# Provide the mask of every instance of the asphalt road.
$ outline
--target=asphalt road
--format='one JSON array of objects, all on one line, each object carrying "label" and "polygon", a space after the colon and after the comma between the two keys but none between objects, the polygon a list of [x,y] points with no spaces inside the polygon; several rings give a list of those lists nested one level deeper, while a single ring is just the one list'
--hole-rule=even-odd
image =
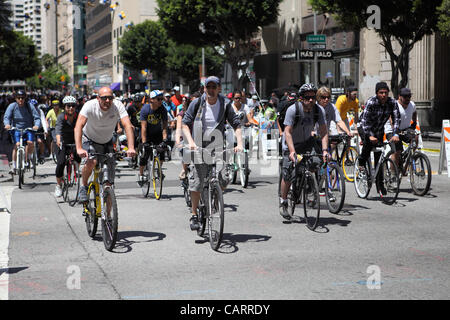
[{"label": "asphalt road", "polygon": [[[323,203],[320,226],[314,233],[299,221],[287,222],[278,214],[276,160],[259,168],[253,165],[248,189],[244,189],[239,185],[230,185],[225,194],[225,225],[223,242],[218,252],[212,251],[207,240],[199,237],[189,229],[189,214],[177,178],[181,166],[175,161],[165,164],[166,179],[162,199],[143,198],[135,182],[135,171],[122,167],[116,178],[116,191],[119,209],[119,239],[113,252],[106,251],[99,232],[94,240],[88,236],[80,206],[71,207],[53,196],[55,186],[54,165],[49,161],[38,169],[38,178],[19,190],[11,180],[2,182],[0,188],[0,208],[10,208],[0,213],[0,299],[67,300],[118,299],[128,300],[147,299],[165,300],[234,299],[252,300],[270,299],[446,299],[450,298],[449,260],[450,218],[450,179],[445,175],[433,175],[430,193],[424,197],[414,196],[407,180],[403,179],[398,202],[391,206],[382,204],[373,190],[366,201],[357,198],[352,184],[347,184],[346,206],[339,215],[330,214]],[[437,171],[437,154],[429,153],[433,171]],[[427,148],[437,147],[428,143]]]}]

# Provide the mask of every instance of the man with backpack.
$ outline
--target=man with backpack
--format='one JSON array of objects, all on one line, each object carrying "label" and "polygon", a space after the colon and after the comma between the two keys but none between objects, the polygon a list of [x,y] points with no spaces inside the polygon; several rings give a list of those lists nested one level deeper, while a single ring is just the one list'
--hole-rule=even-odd
[{"label": "man with backpack", "polygon": [[[243,152],[242,134],[240,126],[241,122],[239,116],[235,113],[231,104],[226,104],[224,96],[220,95],[220,79],[214,76],[210,76],[205,81],[205,93],[200,97],[191,102],[182,120],[183,139],[189,146],[189,150],[195,150],[199,147],[204,148],[213,146],[218,149],[223,148],[223,136],[225,129],[225,123],[227,120],[233,128],[237,139],[237,147],[235,147],[235,152]],[[190,224],[191,230],[198,230],[199,226],[197,210],[203,185],[208,169],[208,163],[203,162],[191,164],[191,169],[189,173],[189,188],[191,192],[192,206],[192,215],[190,219]]]},{"label": "man with backpack", "polygon": [[[32,127],[33,131],[27,131],[23,133],[23,139],[25,146],[25,159],[28,159],[34,150],[34,146],[35,136],[34,131],[37,131],[41,124],[40,115],[34,107],[31,107],[28,101],[26,101],[26,93],[20,89],[15,95],[15,102],[11,103],[6,110],[4,117],[4,126],[6,130],[10,130],[12,126],[18,129],[23,129]],[[15,146],[12,152],[12,167],[10,173],[14,173],[16,168],[16,154],[20,141],[20,131],[16,130],[12,134],[13,142]]]},{"label": "man with backpack", "polygon": [[[292,219],[288,211],[288,205],[287,196],[294,174],[293,163],[297,162],[297,154],[311,152],[312,154],[321,155],[326,159],[328,156],[328,131],[324,109],[320,106],[316,104],[316,96],[317,88],[312,84],[304,84],[299,90],[299,94],[301,98],[301,102],[296,102],[287,109],[284,123],[285,127],[284,131],[282,148],[283,152],[282,175],[281,183],[280,214],[287,220]],[[318,145],[317,140],[312,133],[317,122],[319,129],[319,133],[321,137],[321,147]],[[315,168],[320,165],[320,158],[314,156],[313,161]]]}]

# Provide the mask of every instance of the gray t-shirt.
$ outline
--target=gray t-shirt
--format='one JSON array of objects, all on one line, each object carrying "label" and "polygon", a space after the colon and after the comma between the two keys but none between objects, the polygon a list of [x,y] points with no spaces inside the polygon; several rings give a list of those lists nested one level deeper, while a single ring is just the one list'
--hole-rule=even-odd
[{"label": "gray t-shirt", "polygon": [[88,119],[83,129],[83,134],[87,136],[91,140],[97,143],[102,144],[109,142],[112,138],[113,133],[118,122],[121,119],[128,116],[128,114],[123,104],[115,98],[111,107],[106,111],[101,110],[97,99],[92,99],[84,104],[80,112],[80,114]]},{"label": "gray t-shirt", "polygon": [[[342,120],[339,112],[333,103],[328,103],[324,108],[327,125],[329,132],[329,134],[333,135],[337,135],[338,134],[337,127],[337,123]],[[318,126],[316,124],[316,130],[318,130]]]},{"label": "gray t-shirt", "polygon": [[[299,102],[300,111],[298,120],[296,126],[294,126],[296,111],[296,102],[287,109],[284,122],[284,125],[293,127],[292,134],[293,141],[294,145],[300,144],[306,141],[311,137],[311,133],[314,129],[315,126],[314,121],[314,107],[311,112],[303,112],[304,118],[301,117],[303,108],[303,104]],[[318,117],[318,125],[326,124],[325,119],[325,113],[324,109],[320,106],[316,105],[317,108],[319,108]],[[282,143],[283,145],[283,151],[288,151],[289,149],[286,143],[285,139],[285,135],[283,135]]]}]

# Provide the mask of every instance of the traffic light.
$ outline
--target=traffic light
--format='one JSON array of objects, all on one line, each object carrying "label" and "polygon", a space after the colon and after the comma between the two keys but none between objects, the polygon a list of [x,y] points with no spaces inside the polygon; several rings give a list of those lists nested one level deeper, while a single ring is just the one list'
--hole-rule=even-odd
[{"label": "traffic light", "polygon": [[86,54],[83,58],[83,65],[88,65],[88,57]]},{"label": "traffic light", "polygon": [[128,78],[129,81],[132,81],[132,77],[130,75]]}]

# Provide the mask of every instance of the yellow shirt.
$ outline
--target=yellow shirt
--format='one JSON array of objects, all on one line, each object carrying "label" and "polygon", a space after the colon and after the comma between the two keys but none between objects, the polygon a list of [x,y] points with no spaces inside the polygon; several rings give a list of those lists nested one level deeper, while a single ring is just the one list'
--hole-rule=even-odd
[{"label": "yellow shirt", "polygon": [[59,108],[58,114],[56,114],[54,109],[52,108],[47,114],[46,118],[49,122],[49,127],[51,128],[55,128],[56,126],[57,118],[59,115],[59,114],[63,113],[63,109],[61,108]]},{"label": "yellow shirt", "polygon": [[347,118],[347,113],[351,110],[353,110],[357,115],[359,111],[359,102],[357,98],[353,101],[349,101],[346,95],[342,95],[340,96],[339,96],[335,104],[336,107],[340,114],[342,120],[348,119]]}]

